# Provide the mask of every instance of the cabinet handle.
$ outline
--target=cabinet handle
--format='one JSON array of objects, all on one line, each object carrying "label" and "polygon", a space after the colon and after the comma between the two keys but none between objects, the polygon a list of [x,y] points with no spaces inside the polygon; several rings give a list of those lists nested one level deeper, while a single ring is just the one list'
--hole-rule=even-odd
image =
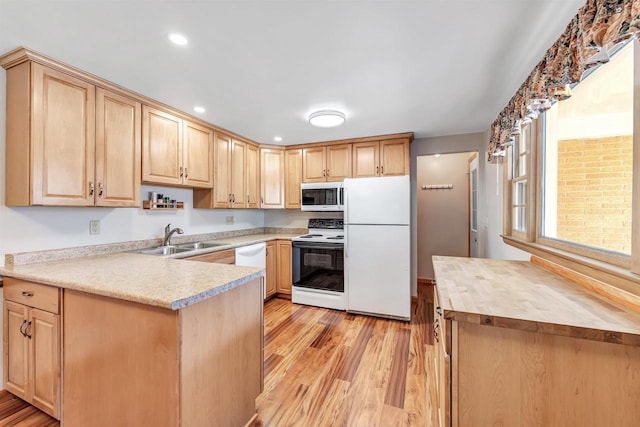
[{"label": "cabinet handle", "polygon": [[27,291],[23,291],[22,294],[22,296],[26,298],[32,297],[35,295],[31,292]]},{"label": "cabinet handle", "polygon": [[330,176],[330,172],[328,168],[326,171],[326,176],[329,177]]},{"label": "cabinet handle", "polygon": [[93,181],[89,181],[89,195],[92,196],[94,195],[95,190]]},{"label": "cabinet handle", "polygon": [[232,203],[235,203],[235,194],[232,194]]},{"label": "cabinet handle", "polygon": [[383,166],[380,166],[380,174],[383,175],[384,173],[384,171]]},{"label": "cabinet handle", "polygon": [[103,185],[102,181],[99,181],[98,184],[98,197],[102,197],[103,195]]},{"label": "cabinet handle", "polygon": [[232,195],[230,192],[229,195],[228,199],[231,204],[232,201]]},{"label": "cabinet handle", "polygon": [[247,195],[247,203],[250,203],[250,197],[251,196]]},{"label": "cabinet handle", "polygon": [[184,169],[185,178],[188,178],[188,171],[186,166]]},{"label": "cabinet handle", "polygon": [[379,171],[380,167],[378,165],[376,168],[376,174],[379,175]]},{"label": "cabinet handle", "polygon": [[32,322],[30,321],[29,321],[25,329],[25,336],[30,339],[33,337],[29,334],[29,333]]},{"label": "cabinet handle", "polygon": [[182,177],[183,177],[184,173],[183,172],[183,168],[181,165],[179,168],[179,176]]},{"label": "cabinet handle", "polygon": [[436,308],[436,313],[440,316],[442,316],[442,313],[441,308],[442,307],[438,306]]},{"label": "cabinet handle", "polygon": [[26,334],[24,330],[23,332],[23,327],[26,325],[27,321],[25,318],[22,323],[19,329],[21,334],[25,337],[26,337]]},{"label": "cabinet handle", "polygon": [[264,204],[264,199],[265,198],[261,197],[261,204]]},{"label": "cabinet handle", "polygon": [[436,319],[434,322],[433,332],[435,341],[438,342],[439,342],[439,332],[438,334],[439,326],[439,319]]},{"label": "cabinet handle", "polygon": [[323,177],[326,177],[326,170],[323,170]]}]

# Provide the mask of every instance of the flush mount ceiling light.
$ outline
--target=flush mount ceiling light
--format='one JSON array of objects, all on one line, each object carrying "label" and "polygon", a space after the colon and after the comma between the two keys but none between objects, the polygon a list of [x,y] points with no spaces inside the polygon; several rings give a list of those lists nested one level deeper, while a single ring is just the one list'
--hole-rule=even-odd
[{"label": "flush mount ceiling light", "polygon": [[326,128],[334,127],[342,125],[346,119],[344,113],[338,111],[332,110],[322,110],[313,113],[309,115],[308,119],[310,124],[314,126]]},{"label": "flush mount ceiling light", "polygon": [[198,106],[196,106],[192,109],[197,113],[204,113],[206,111],[204,107]]},{"label": "flush mount ceiling light", "polygon": [[283,140],[282,137],[278,136],[275,136],[274,139],[275,142],[281,142]]},{"label": "flush mount ceiling light", "polygon": [[178,45],[183,46],[188,44],[188,40],[184,35],[176,33],[172,33],[168,35],[169,40],[175,44]]}]

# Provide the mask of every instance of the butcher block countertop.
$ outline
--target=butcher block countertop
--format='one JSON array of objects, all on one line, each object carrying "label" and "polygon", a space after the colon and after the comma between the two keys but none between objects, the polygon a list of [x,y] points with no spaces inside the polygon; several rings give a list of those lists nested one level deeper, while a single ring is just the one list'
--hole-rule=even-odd
[{"label": "butcher block countertop", "polygon": [[156,256],[128,253],[116,253],[106,255],[92,256],[0,268],[0,275],[44,284],[175,310],[183,308],[222,293],[260,277],[265,270],[259,268],[200,262],[193,262]]},{"label": "butcher block countertop", "polygon": [[433,263],[437,283],[436,287],[444,317],[451,320],[508,328],[636,346],[640,347],[640,314],[615,302],[600,296],[571,281],[561,277],[527,261],[510,261],[487,259],[434,256]]}]

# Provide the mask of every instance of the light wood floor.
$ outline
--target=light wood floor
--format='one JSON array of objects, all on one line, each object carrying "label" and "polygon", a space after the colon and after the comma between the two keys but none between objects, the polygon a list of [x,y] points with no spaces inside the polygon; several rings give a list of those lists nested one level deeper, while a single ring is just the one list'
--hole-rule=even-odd
[{"label": "light wood floor", "polygon": [[254,426],[275,427],[300,426],[306,427],[335,426],[435,426],[433,367],[433,350],[431,330],[432,296],[429,288],[419,294],[418,303],[413,305],[412,322],[408,323],[347,314],[343,312],[296,305],[286,300],[273,299],[265,304],[265,390],[257,400],[259,419]]},{"label": "light wood floor", "polygon": [[59,427],[59,422],[30,405],[24,401],[16,397],[4,390],[0,390],[0,427],[7,427],[11,426],[22,427]]}]

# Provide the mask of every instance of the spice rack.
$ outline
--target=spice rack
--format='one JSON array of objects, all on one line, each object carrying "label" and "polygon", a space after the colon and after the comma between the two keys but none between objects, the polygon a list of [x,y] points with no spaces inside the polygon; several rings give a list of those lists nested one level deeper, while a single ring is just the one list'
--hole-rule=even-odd
[{"label": "spice rack", "polygon": [[173,210],[184,209],[184,202],[154,202],[147,200],[143,200],[143,209],[154,210]]}]

